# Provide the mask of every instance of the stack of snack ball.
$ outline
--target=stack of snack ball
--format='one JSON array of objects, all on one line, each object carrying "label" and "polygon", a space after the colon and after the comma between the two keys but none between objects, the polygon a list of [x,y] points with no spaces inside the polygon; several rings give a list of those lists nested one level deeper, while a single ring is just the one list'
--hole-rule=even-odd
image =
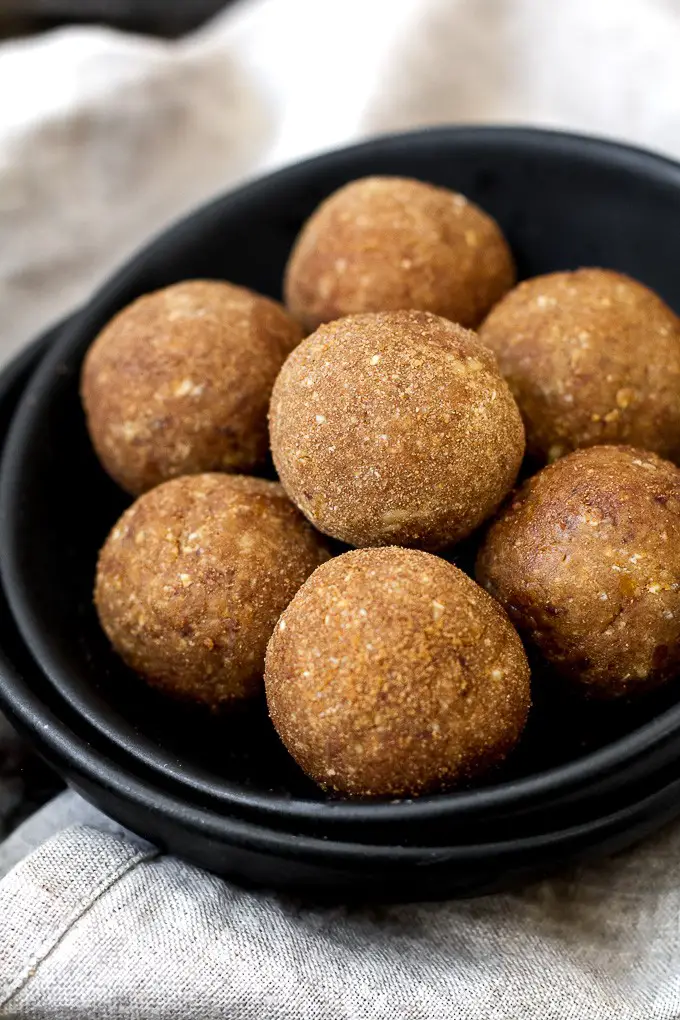
[{"label": "stack of snack ball", "polygon": [[[154,687],[218,711],[266,694],[271,719],[286,747],[305,772],[324,788],[346,795],[402,797],[447,790],[499,766],[519,742],[530,708],[530,670],[521,638],[552,668],[540,682],[557,676],[585,695],[609,700],[656,688],[674,675],[680,663],[680,472],[673,462],[680,458],[680,321],[655,293],[622,274],[598,268],[555,273],[516,284],[510,247],[493,219],[459,193],[413,180],[385,177],[353,181],[329,197],[306,222],[289,257],[284,284],[286,305],[222,281],[185,281],[141,298],[118,314],[94,341],[83,366],[82,395],[92,442],[106,471],[137,499],[118,521],[100,552],[94,597],[102,626],[123,660]],[[474,580],[440,555],[483,526]],[[513,492],[522,463],[537,472]],[[266,481],[270,448],[279,481]],[[338,554],[338,541],[356,548]]]}]

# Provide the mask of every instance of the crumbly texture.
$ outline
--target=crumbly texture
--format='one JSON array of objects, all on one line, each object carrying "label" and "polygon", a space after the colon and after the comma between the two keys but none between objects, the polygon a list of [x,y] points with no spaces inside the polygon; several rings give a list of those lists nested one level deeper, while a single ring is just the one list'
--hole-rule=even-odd
[{"label": "crumbly texture", "polygon": [[268,459],[266,414],[272,386],[284,359],[302,337],[301,329],[278,303],[240,287],[217,281],[187,281],[144,296],[120,312],[103,330],[88,351],[82,373],[82,396],[92,443],[105,469],[128,493],[139,494],[172,477],[209,471],[248,472],[256,470]]},{"label": "crumbly texture", "polygon": [[480,338],[493,349],[523,415],[527,432],[527,453],[542,462],[551,461],[578,447],[620,442],[651,450],[676,461],[680,458],[680,320],[652,290],[622,274],[602,269],[582,269],[537,277],[521,283],[494,308],[480,329]]},{"label": "crumbly texture", "polygon": [[172,480],[143,495],[125,512],[111,532],[99,556],[95,595],[100,621],[111,642],[128,665],[166,693],[216,708],[260,693],[266,645],[277,618],[305,579],[329,554],[321,540],[292,505],[278,484],[254,478],[206,473]]},{"label": "crumbly texture", "polygon": [[463,196],[441,187],[406,178],[392,177],[368,177],[342,187],[321,204],[302,229],[290,257],[285,276],[286,302],[292,313],[311,331],[321,324],[351,313],[400,309],[419,309],[431,311],[473,328],[514,283],[515,270],[511,252],[495,220]]},{"label": "crumbly texture", "polygon": [[404,311],[351,316],[322,327],[302,342],[288,358],[275,384],[270,411],[270,431],[274,460],[282,482],[292,500],[320,530],[355,546],[399,544],[437,550],[468,535],[495,510],[515,480],[525,448],[521,416],[491,352],[478,341],[474,333],[428,312]]},{"label": "crumbly texture", "polygon": [[558,673],[590,695],[606,698],[632,694],[659,686],[680,669],[680,471],[672,464],[646,452],[627,447],[602,446],[574,452],[527,481],[490,530],[477,560],[477,579],[503,605],[524,636],[533,642]]},{"label": "crumbly texture", "polygon": [[435,556],[414,550],[387,548],[349,552],[321,566],[306,582],[278,621],[267,650],[265,682],[270,716],[285,745],[304,771],[322,786],[348,795],[401,797],[439,791],[476,776],[503,759],[515,745],[523,729],[530,705],[530,674],[522,644],[503,610],[460,570]]}]

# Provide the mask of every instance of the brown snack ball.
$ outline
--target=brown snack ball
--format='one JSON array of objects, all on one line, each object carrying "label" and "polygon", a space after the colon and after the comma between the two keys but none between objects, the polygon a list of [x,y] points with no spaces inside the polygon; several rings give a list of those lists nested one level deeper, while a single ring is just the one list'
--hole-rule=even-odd
[{"label": "brown snack ball", "polygon": [[658,687],[680,668],[680,469],[653,454],[627,447],[601,446],[575,452],[549,466],[525,483],[490,530],[477,560],[477,579],[506,609],[521,633],[533,642],[559,674],[588,694],[606,699]]},{"label": "brown snack ball", "polygon": [[270,716],[286,747],[304,771],[320,785],[348,795],[401,797],[444,790],[478,775],[503,760],[520,738],[530,706],[530,673],[521,641],[501,608],[467,576],[446,561],[421,551],[386,548],[347,552],[320,567],[302,586],[275,628],[267,649],[265,683]]},{"label": "brown snack ball", "polygon": [[288,358],[275,384],[270,411],[270,431],[274,460],[282,482],[292,500],[321,531],[355,546],[399,544],[438,549],[465,537],[495,510],[514,482],[525,450],[521,416],[491,352],[470,332],[446,319],[424,312],[402,311],[351,316],[322,327],[302,342]]},{"label": "brown snack ball", "polygon": [[286,304],[310,332],[324,322],[352,313],[415,308],[430,311],[469,327],[477,326],[487,312],[515,282],[515,270],[511,252],[495,220],[463,196],[449,190],[408,178],[390,177],[368,177],[347,184],[323,202],[303,227],[288,262],[285,279]]},{"label": "brown snack ball", "polygon": [[82,396],[92,443],[105,469],[127,491],[136,495],[172,477],[215,470],[238,473],[254,471],[266,461],[268,452],[266,413],[273,383],[284,360],[302,336],[300,328],[277,302],[223,281],[186,281],[144,296],[121,311],[99,335],[87,353],[82,373]]},{"label": "brown snack ball", "polygon": [[169,481],[139,498],[120,518],[100,552],[94,596],[101,624],[118,653],[130,667],[164,692],[214,708],[255,695],[261,691],[265,648],[277,618],[308,575],[329,555],[318,536],[293,507],[278,484],[254,478],[205,473]]},{"label": "brown snack ball", "polygon": [[480,339],[495,351],[501,369],[519,405],[527,431],[527,453],[541,461],[551,461],[578,447],[621,442],[654,451],[673,460],[680,458],[680,321],[670,308],[649,288],[619,273],[601,269],[584,269],[541,276],[521,283],[494,308],[480,329]]}]

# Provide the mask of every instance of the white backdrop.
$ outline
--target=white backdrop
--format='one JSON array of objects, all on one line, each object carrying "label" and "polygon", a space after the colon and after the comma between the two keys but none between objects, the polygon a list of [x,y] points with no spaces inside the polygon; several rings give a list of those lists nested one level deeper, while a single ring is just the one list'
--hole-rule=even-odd
[{"label": "white backdrop", "polygon": [[627,139],[680,155],[680,2],[673,0],[243,0],[191,37],[172,43],[130,37],[99,29],[70,29],[0,47],[0,356],[5,356],[52,319],[74,307],[126,254],[162,225],[206,197],[268,167],[363,136],[434,122],[517,122],[559,126]]}]

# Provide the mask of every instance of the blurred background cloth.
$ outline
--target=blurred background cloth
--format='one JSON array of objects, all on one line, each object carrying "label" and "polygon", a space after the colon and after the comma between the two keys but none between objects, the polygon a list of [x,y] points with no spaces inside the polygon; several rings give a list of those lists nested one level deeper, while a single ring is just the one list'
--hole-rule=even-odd
[{"label": "blurred background cloth", "polygon": [[[673,154],[680,154],[680,3],[676,0],[573,0],[560,4],[537,0],[240,0],[181,40],[132,36],[102,27],[73,27],[0,45],[0,356],[5,356],[47,323],[84,300],[101,279],[152,232],[207,197],[265,169],[371,134],[445,122],[512,122],[562,127],[626,139]],[[75,4],[83,18],[88,6],[96,17],[118,8],[125,23],[122,0],[2,0],[0,9],[64,11]],[[216,6],[216,0],[166,0],[165,25],[169,34],[198,20]],[[151,25],[160,0],[136,0],[134,9]]]}]

